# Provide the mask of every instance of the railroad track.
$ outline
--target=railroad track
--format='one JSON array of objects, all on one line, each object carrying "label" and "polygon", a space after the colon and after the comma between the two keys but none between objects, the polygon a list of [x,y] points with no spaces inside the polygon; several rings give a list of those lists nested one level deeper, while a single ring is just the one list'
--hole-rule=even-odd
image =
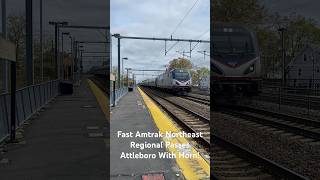
[{"label": "railroad track", "polygon": [[205,118],[210,119],[210,106],[209,106],[206,104],[201,103],[197,102],[194,100],[184,98],[184,96],[180,96],[176,94],[172,94],[154,89],[147,88],[149,89],[156,93],[158,95],[175,104],[178,106],[181,106],[181,108],[188,109],[192,109],[193,112],[205,117]]},{"label": "railroad track", "polygon": [[238,106],[230,107],[226,108],[219,108],[219,112],[243,119],[262,125],[273,128],[277,131],[281,130],[284,133],[291,133],[291,136],[295,136],[298,135],[302,137],[300,139],[308,140],[311,143],[320,141],[320,121],[313,120],[289,115],[262,110],[249,107],[242,106]]},{"label": "railroad track", "polygon": [[306,179],[306,178],[280,165],[262,157],[243,148],[239,146],[225,140],[217,136],[213,135],[213,143],[210,150],[211,152],[211,162],[212,160],[211,169],[211,178],[217,180],[222,179],[226,180],[228,179],[251,180],[255,180],[257,179],[262,180],[285,179],[291,180],[292,179]]},{"label": "railroad track", "polygon": [[196,97],[191,95],[187,95],[183,96],[179,96],[185,99],[189,100],[202,104],[210,106],[210,99],[208,100],[200,97]]},{"label": "railroad track", "polygon": [[147,88],[142,87],[142,90],[152,99],[159,105],[171,116],[185,129],[189,132],[193,132],[197,133],[202,132],[203,136],[203,137],[196,139],[199,142],[205,146],[205,148],[209,148],[210,146],[210,119],[198,113],[184,107],[178,104],[171,100],[169,100],[165,97],[162,96],[158,93],[157,92]]},{"label": "railroad track", "polygon": [[197,94],[193,93],[188,93],[187,96],[198,98],[202,100],[210,101],[210,96],[206,95]]}]

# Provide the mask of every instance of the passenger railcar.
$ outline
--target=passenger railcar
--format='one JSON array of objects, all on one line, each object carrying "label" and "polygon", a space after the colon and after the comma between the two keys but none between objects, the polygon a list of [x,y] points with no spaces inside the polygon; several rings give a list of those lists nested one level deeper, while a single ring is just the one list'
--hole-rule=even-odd
[{"label": "passenger railcar", "polygon": [[226,94],[231,95],[236,94],[255,95],[259,93],[261,84],[261,70],[259,50],[255,34],[244,26],[233,24],[215,23],[213,29],[213,49],[211,63],[211,69],[212,77],[211,86],[214,95],[219,94]]}]

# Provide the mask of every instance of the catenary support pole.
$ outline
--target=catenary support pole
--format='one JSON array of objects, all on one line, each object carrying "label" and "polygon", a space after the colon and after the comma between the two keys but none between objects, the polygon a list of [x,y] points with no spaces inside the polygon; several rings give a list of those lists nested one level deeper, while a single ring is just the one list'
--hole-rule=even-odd
[{"label": "catenary support pole", "polygon": [[120,68],[121,64],[119,63],[121,63],[120,58],[121,60],[120,51],[120,38],[118,38],[118,74],[117,72],[118,76],[117,80],[118,82],[118,87],[120,90]]},{"label": "catenary support pole", "polygon": [[27,85],[33,85],[34,81],[34,77],[33,56],[33,31],[32,12],[32,0],[26,0],[26,5],[25,3],[26,9],[26,63],[27,81]]},{"label": "catenary support pole", "polygon": [[15,141],[16,127],[16,63],[17,62],[13,61],[11,63],[11,114],[10,131],[10,139],[13,143]]},{"label": "catenary support pole", "polygon": [[[9,66],[9,62],[7,61],[2,61],[2,91],[3,93],[7,93],[8,91],[8,84],[9,76],[8,78],[9,69],[8,71]],[[6,10],[6,0],[1,0],[1,8],[2,14],[1,12],[2,22],[2,35],[5,40],[7,35],[6,22],[7,22],[6,15],[7,15]]]},{"label": "catenary support pole", "polygon": [[45,80],[44,79],[44,69],[43,54],[43,0],[40,0],[40,52],[41,68],[41,81]]}]

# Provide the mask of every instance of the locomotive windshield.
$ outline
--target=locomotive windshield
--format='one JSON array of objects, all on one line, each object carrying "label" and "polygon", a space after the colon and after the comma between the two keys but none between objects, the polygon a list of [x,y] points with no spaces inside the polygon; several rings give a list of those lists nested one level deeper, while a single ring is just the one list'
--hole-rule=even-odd
[{"label": "locomotive windshield", "polygon": [[213,40],[214,48],[214,53],[217,54],[251,54],[255,52],[252,40],[250,36],[245,34],[240,34],[227,33],[223,34],[214,36]]},{"label": "locomotive windshield", "polygon": [[190,76],[188,72],[180,70],[176,70],[172,72],[172,78],[177,80],[180,81],[186,81],[190,79]]},{"label": "locomotive windshield", "polygon": [[254,39],[253,35],[249,32],[244,30],[240,32],[224,32],[222,31],[218,32],[214,32],[213,37],[213,54],[214,60],[218,61],[224,64],[226,64],[232,67],[235,67],[247,62],[251,60],[257,56],[257,51],[256,47],[254,43]]}]

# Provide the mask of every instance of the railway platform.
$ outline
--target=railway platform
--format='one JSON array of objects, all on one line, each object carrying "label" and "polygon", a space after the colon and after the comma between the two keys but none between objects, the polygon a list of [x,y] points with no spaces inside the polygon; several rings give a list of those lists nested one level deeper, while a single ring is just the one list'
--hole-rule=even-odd
[{"label": "railway platform", "polygon": [[[111,108],[110,133],[110,163],[111,161],[110,174],[112,180],[129,179],[209,179],[209,165],[204,160],[186,159],[175,157],[159,158],[159,155],[155,158],[144,156],[139,156],[139,154],[157,154],[166,152],[172,154],[177,154],[178,149],[162,147],[158,148],[148,148],[148,144],[166,143],[170,141],[174,142],[187,143],[186,139],[179,139],[173,138],[168,140],[161,137],[136,137],[137,133],[148,133],[152,134],[163,133],[166,131],[178,132],[179,131],[173,122],[160,109],[149,97],[138,88],[133,91],[128,93],[121,99],[116,107]],[[132,146],[132,143],[139,144],[141,146]],[[129,137],[129,133],[133,133],[133,136]],[[189,149],[189,151],[194,151],[194,149]],[[138,148],[144,146],[144,148]]]},{"label": "railway platform", "polygon": [[19,129],[17,134],[18,142],[0,147],[1,152],[0,157],[0,179],[7,180],[14,180],[29,179],[36,180],[48,179],[71,180],[75,179],[80,180],[91,180],[107,179],[109,175],[108,139],[109,137],[108,127],[109,125],[104,114],[90,89],[87,81],[84,79],[79,87],[75,87],[73,95],[59,96],[45,107],[38,115],[29,120],[25,123],[23,128]]}]

